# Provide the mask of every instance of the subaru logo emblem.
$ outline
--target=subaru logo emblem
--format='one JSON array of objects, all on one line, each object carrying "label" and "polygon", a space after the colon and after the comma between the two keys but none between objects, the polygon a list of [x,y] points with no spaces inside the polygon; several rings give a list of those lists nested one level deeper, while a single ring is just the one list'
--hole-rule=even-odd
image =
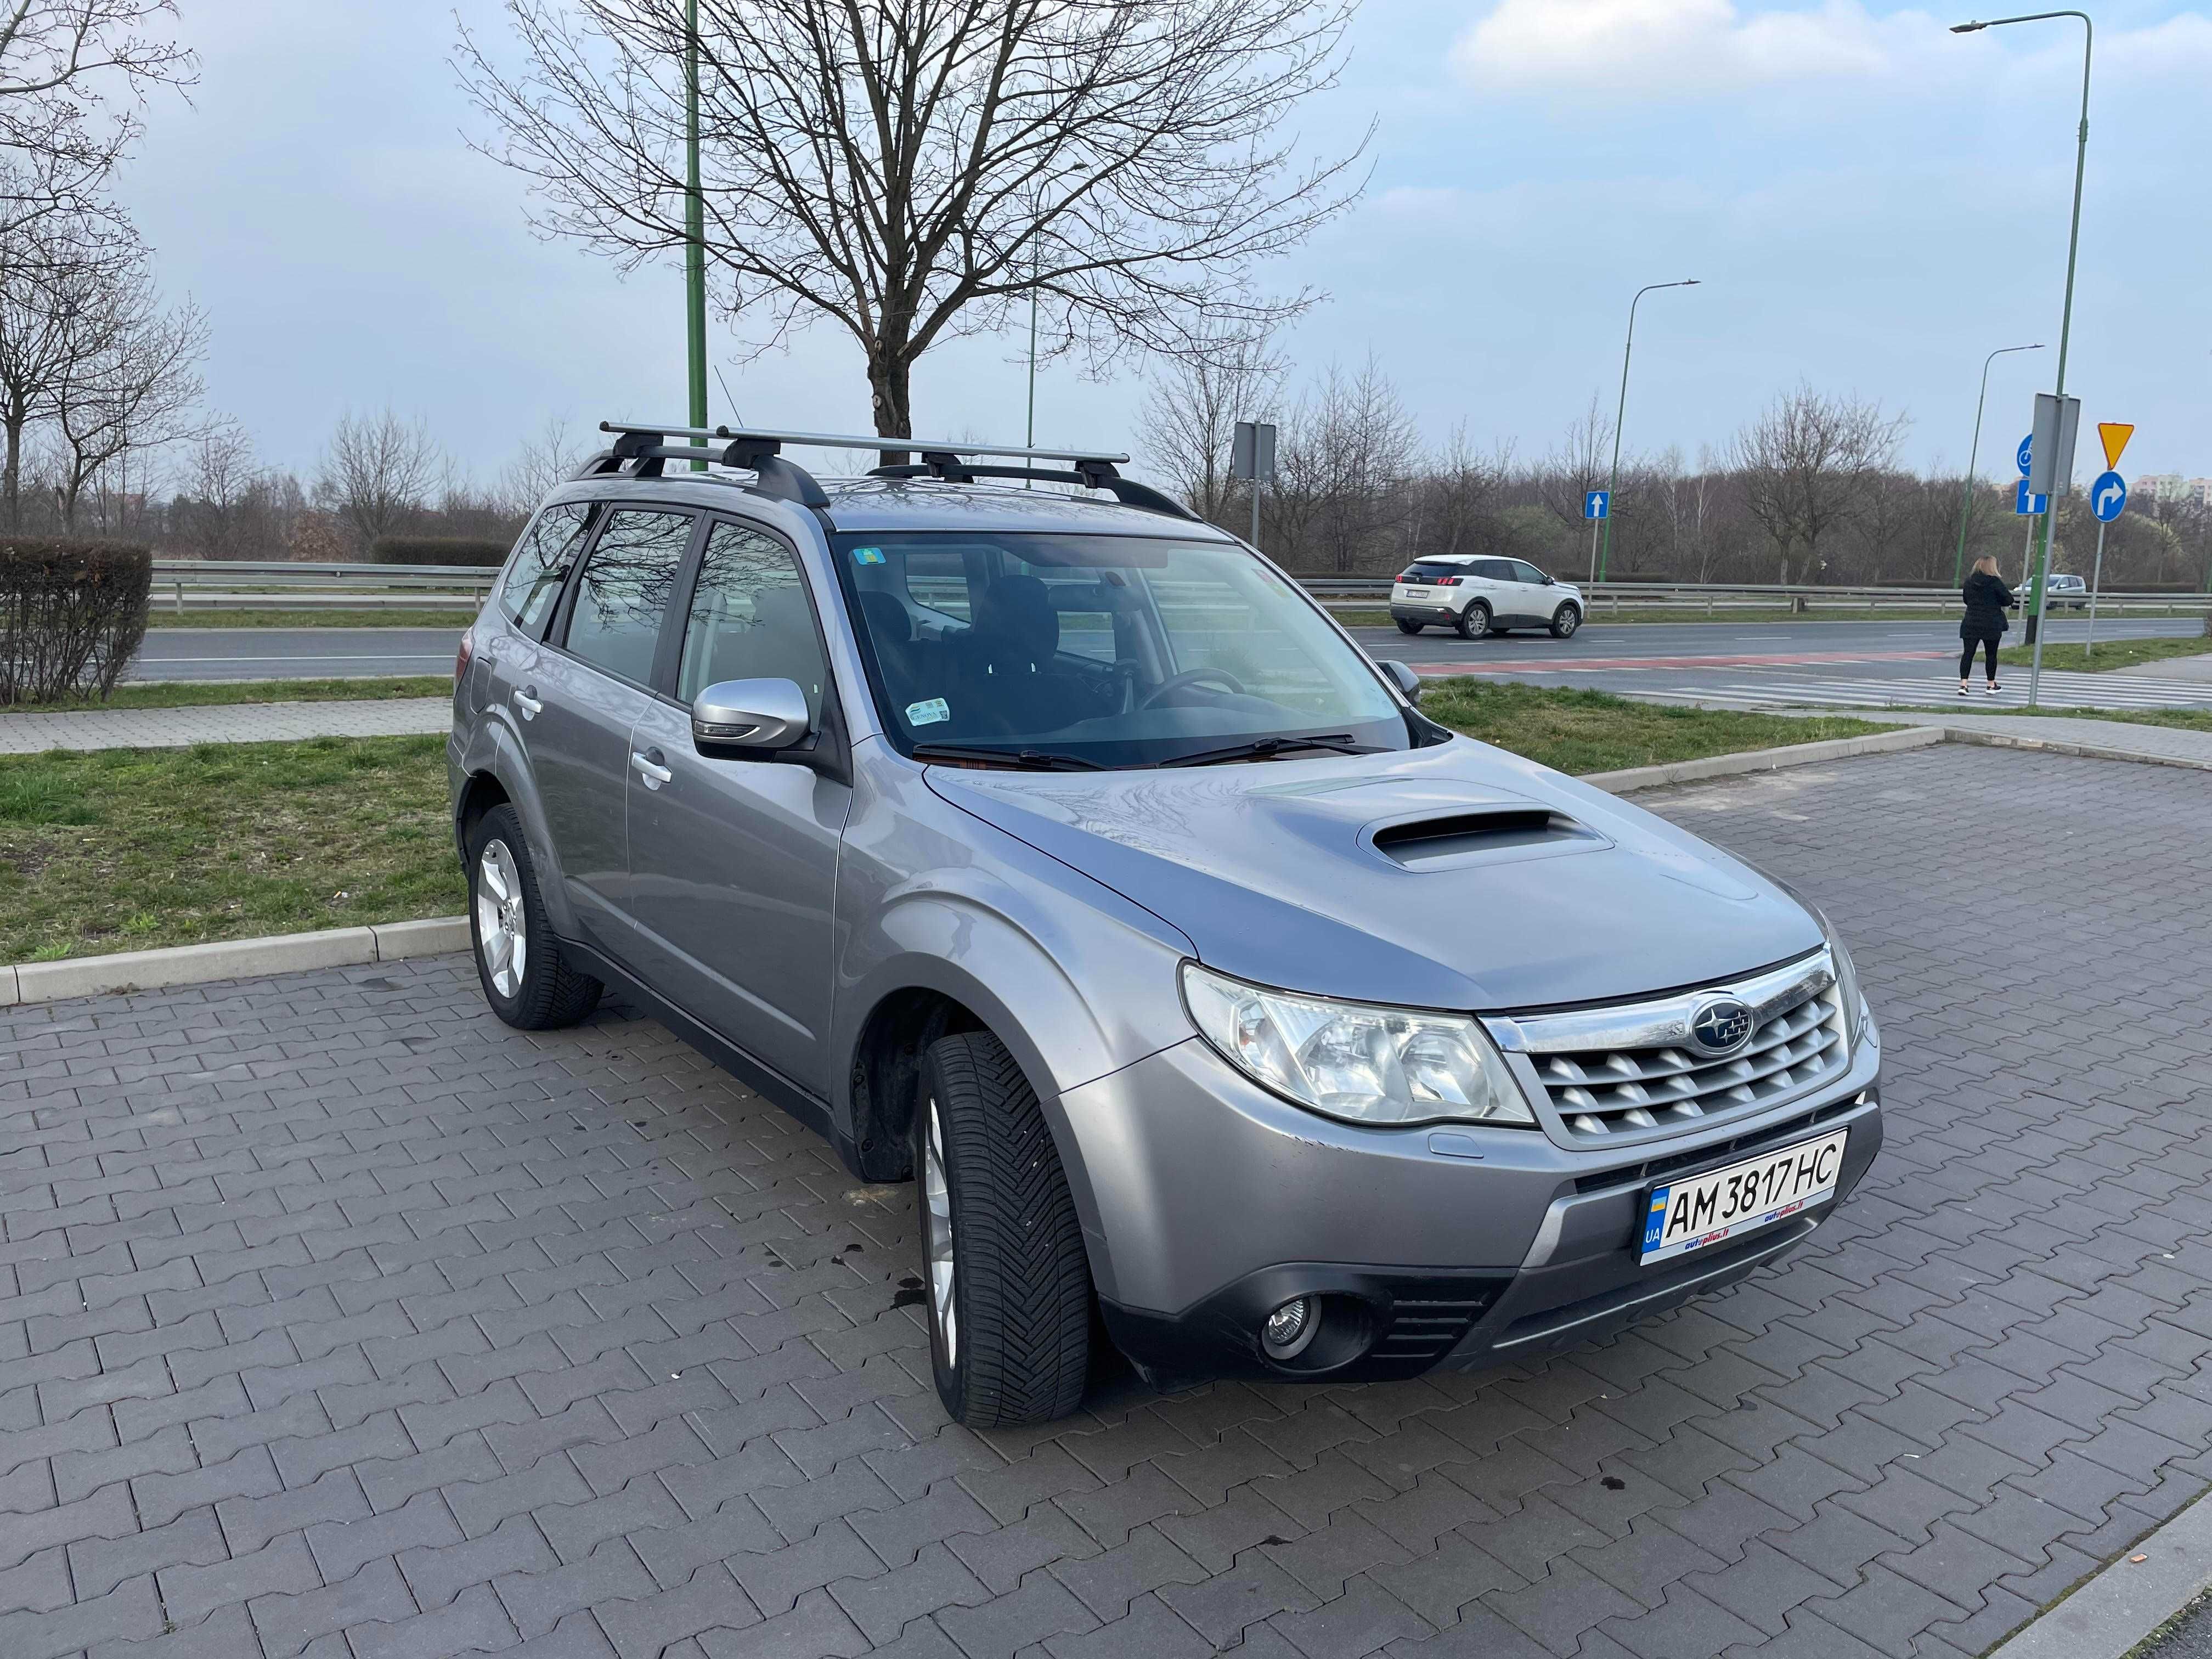
[{"label": "subaru logo emblem", "polygon": [[1751,1037],[1755,1022],[1751,1009],[1734,997],[1718,997],[1707,1001],[1698,1008],[1690,1023],[1690,1033],[1693,1042],[1708,1054],[1717,1055],[1731,1053],[1743,1046]]}]

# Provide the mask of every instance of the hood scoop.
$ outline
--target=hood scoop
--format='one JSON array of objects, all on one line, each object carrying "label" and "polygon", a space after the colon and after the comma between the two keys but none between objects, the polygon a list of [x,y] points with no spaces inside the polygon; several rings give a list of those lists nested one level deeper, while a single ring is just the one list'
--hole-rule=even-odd
[{"label": "hood scoop", "polygon": [[1613,844],[1606,837],[1564,812],[1532,803],[1500,803],[1454,812],[1389,821],[1368,827],[1361,837],[1374,852],[1402,869],[1416,873],[1463,869],[1476,864],[1513,861],[1601,849]]}]

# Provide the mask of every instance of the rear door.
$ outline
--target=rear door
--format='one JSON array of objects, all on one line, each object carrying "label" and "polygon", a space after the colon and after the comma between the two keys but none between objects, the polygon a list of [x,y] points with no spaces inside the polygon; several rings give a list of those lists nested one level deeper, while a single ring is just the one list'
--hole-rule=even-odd
[{"label": "rear door", "polygon": [[826,1038],[831,1008],[832,913],[840,845],[853,794],[849,786],[789,761],[711,758],[699,754],[690,736],[690,704],[710,684],[736,679],[787,678],[800,685],[817,732],[831,689],[823,637],[797,554],[778,537],[750,523],[711,519],[686,613],[671,697],[648,698],[629,737],[634,764],[629,776],[630,906],[649,978],[682,1007],[765,1063],[818,1096],[830,1093]]},{"label": "rear door", "polygon": [[538,515],[520,543],[493,605],[497,619],[482,632],[477,648],[475,708],[495,711],[515,730],[527,757],[530,730],[541,699],[536,683],[545,628],[557,608],[562,588],[586,533],[592,507],[583,502],[548,507]]},{"label": "rear door", "polygon": [[608,510],[538,663],[529,740],[533,775],[574,914],[590,939],[624,961],[634,957],[632,936],[624,921],[629,881],[626,819],[631,729],[649,704],[665,621],[696,520],[690,512],[617,505]]},{"label": "rear door", "polygon": [[1484,557],[1471,562],[1468,574],[1474,598],[1479,598],[1489,607],[1494,625],[1510,625],[1512,620],[1510,570],[1510,561]]}]

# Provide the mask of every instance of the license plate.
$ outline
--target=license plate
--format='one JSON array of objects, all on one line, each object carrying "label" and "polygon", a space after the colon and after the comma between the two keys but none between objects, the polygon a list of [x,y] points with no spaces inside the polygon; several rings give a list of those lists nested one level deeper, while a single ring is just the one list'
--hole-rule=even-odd
[{"label": "license plate", "polygon": [[1849,1131],[1839,1131],[1825,1137],[1771,1152],[1698,1176],[1655,1187],[1648,1202],[1640,1261],[1651,1264],[1738,1237],[1795,1213],[1834,1193]]},{"label": "license plate", "polygon": [[1425,599],[1432,597],[1430,588],[1409,587],[1405,590],[1405,597],[1410,599]]}]

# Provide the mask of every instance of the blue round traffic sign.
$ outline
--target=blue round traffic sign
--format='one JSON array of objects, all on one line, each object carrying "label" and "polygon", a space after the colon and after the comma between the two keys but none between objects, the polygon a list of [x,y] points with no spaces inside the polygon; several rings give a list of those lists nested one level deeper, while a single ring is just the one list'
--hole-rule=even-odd
[{"label": "blue round traffic sign", "polygon": [[2016,451],[2016,459],[2020,473],[2024,477],[2028,476],[2032,470],[2033,433],[2021,441]]},{"label": "blue round traffic sign", "polygon": [[2121,515],[2127,500],[2127,486],[2118,471],[2107,471],[2097,477],[2090,487],[2089,499],[2094,516],[2100,522],[2110,523]]}]

